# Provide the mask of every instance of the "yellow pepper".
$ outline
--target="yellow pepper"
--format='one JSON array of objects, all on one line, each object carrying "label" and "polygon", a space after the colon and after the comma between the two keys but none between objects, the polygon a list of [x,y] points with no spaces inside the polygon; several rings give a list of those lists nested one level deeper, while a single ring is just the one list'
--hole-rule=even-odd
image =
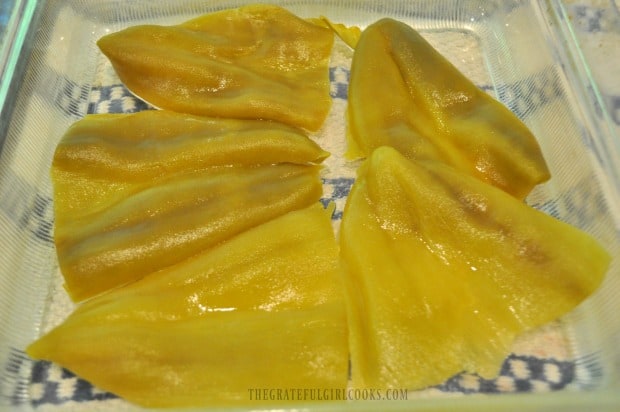
[{"label": "yellow pepper", "polygon": [[55,222],[61,226],[77,218],[108,207],[127,196],[155,183],[160,180],[166,180],[175,175],[186,174],[215,167],[244,166],[249,167],[282,163],[309,164],[320,163],[329,155],[299,130],[276,122],[252,120],[242,120],[201,117],[162,110],[150,110],[132,114],[106,114],[88,115],[76,122],[68,129],[56,148],[51,171],[54,182],[54,203],[56,210]]},{"label": "yellow pepper", "polygon": [[269,122],[208,119],[168,112],[153,111],[132,115],[88,116],[69,129],[58,146],[52,167],[55,207],[55,241],[61,270],[72,299],[79,301],[109,289],[138,279],[152,272],[173,264],[242,231],[292,210],[303,208],[318,200],[322,192],[318,166],[313,165],[326,157],[326,153],[296,129]]},{"label": "yellow pepper", "polygon": [[328,65],[334,38],[332,31],[302,19],[279,7],[270,5],[248,5],[239,8],[210,13],[175,26],[142,25],[132,27],[103,37],[98,42],[101,51],[108,57],[121,80],[132,92],[157,107],[191,114],[232,118],[271,119],[313,131],[319,129],[326,117],[331,106]]},{"label": "yellow pepper", "polygon": [[339,23],[334,23],[324,16],[317,18],[311,18],[307,20],[319,26],[329,28],[346,44],[350,47],[354,49],[361,35],[361,29],[356,26],[347,26],[343,24]]},{"label": "yellow pepper", "polygon": [[348,355],[346,313],[338,276],[338,253],[328,213],[318,203],[305,209],[294,211],[249,230],[209,250],[127,286],[96,297],[79,306],[63,323],[28,347],[27,352],[31,357],[54,361],[104,390],[110,391],[129,401],[148,407],[194,407],[233,404],[248,404],[257,399],[253,389],[346,388],[348,373]]},{"label": "yellow pepper", "polygon": [[410,159],[429,159],[438,160],[500,188],[522,200],[534,186],[549,179],[549,173],[536,139],[524,124],[502,104],[477,87],[442,56],[418,33],[406,24],[389,19],[382,19],[365,29],[356,47],[351,70],[348,105],[348,158],[368,157],[375,148],[385,145],[393,147]]},{"label": "yellow pepper", "polygon": [[579,230],[530,207],[504,192],[437,161],[409,161],[393,148],[382,147],[375,150],[362,166],[348,199],[343,218],[340,236],[341,253],[346,272],[353,384],[358,387],[402,387],[418,389],[441,383],[461,371],[476,372],[487,379],[496,376],[514,338],[524,331],[552,321],[570,311],[595,291],[602,281],[610,261],[609,255],[593,238]]}]

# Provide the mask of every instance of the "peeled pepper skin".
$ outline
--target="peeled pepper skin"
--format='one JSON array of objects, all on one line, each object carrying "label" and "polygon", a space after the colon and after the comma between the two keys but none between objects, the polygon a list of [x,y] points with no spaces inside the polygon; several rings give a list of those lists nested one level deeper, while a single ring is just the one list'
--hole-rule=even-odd
[{"label": "peeled pepper skin", "polygon": [[346,277],[353,386],[361,387],[402,387],[418,389],[441,383],[461,371],[476,372],[487,379],[496,376],[514,338],[524,331],[547,323],[569,312],[596,290],[602,281],[610,261],[609,255],[593,238],[579,230],[530,207],[502,191],[439,162],[410,162],[393,148],[382,147],[375,150],[361,167],[345,208],[340,235],[341,254]]},{"label": "peeled pepper skin", "polygon": [[364,30],[356,47],[351,69],[347,117],[348,127],[348,158],[368,157],[374,149],[383,145],[393,147],[410,159],[424,159],[441,161],[497,187],[520,199],[524,199],[534,186],[549,179],[550,175],[538,143],[530,131],[510,110],[477,87],[440,54],[418,33],[406,24],[390,19],[382,19]]},{"label": "peeled pepper skin", "polygon": [[308,206],[320,198],[322,189],[317,163],[326,157],[326,153],[296,129],[269,122],[206,119],[166,112],[147,112],[143,114],[90,116],[72,126],[58,145],[52,167],[55,221],[54,236],[60,267],[72,300],[80,301],[109,289],[138,279],[160,268],[171,265],[240,232],[290,211]]},{"label": "peeled pepper skin", "polygon": [[96,297],[79,306],[63,323],[28,347],[27,352],[32,357],[56,362],[102,389],[112,392],[131,402],[150,407],[190,407],[250,403],[250,388],[346,388],[348,372],[348,355],[346,313],[338,270],[338,251],[327,212],[318,204],[289,213],[240,234],[214,248],[127,286]]},{"label": "peeled pepper skin", "polygon": [[328,65],[334,38],[332,31],[302,19],[280,7],[256,4],[207,14],[175,26],[140,25],[104,36],[97,43],[102,52],[108,57],[121,80],[132,92],[148,102],[160,108],[199,115],[231,118],[275,120],[312,131],[319,130],[328,113],[331,105]]}]

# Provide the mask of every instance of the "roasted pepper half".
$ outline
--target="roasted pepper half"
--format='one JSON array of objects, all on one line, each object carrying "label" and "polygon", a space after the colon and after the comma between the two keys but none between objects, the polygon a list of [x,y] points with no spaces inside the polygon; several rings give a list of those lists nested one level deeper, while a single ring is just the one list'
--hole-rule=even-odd
[{"label": "roasted pepper half", "polygon": [[524,124],[502,104],[477,87],[440,54],[417,32],[406,24],[390,19],[383,19],[365,28],[356,47],[352,63],[348,102],[348,158],[368,157],[375,148],[385,145],[393,147],[410,159],[434,159],[445,163],[500,188],[522,200],[535,185],[548,180],[550,175],[536,139]]},{"label": "roasted pepper half", "polygon": [[325,158],[326,153],[296,129],[269,122],[206,119],[168,112],[153,111],[130,115],[104,115],[88,116],[71,127],[58,145],[52,167],[54,189],[55,241],[59,261],[69,295],[77,301],[138,279],[150,273],[185,259],[240,232],[290,211],[305,207],[318,200],[322,192],[318,166],[313,164]]},{"label": "roasted pepper half", "polygon": [[123,288],[98,296],[84,303],[60,325],[28,347],[27,352],[31,357],[54,361],[104,390],[110,391],[129,401],[148,407],[194,407],[253,403],[252,390],[283,390],[299,388],[346,388],[348,372],[348,355],[346,313],[338,276],[338,253],[328,213],[318,204],[289,213],[238,235],[210,250]]},{"label": "roasted pepper half", "polygon": [[333,32],[296,16],[282,8],[270,5],[249,5],[234,9],[230,9],[204,15],[175,26],[144,25],[131,27],[103,37],[98,42],[101,51],[108,57],[121,80],[132,92],[157,107],[191,114],[233,118],[272,119],[310,130],[319,130],[331,107],[328,65],[334,38]]},{"label": "roasted pepper half", "polygon": [[570,311],[597,289],[602,281],[610,261],[609,255],[593,238],[579,230],[530,207],[502,191],[439,162],[410,162],[393,148],[382,147],[375,150],[360,169],[345,208],[340,235],[341,253],[346,272],[353,384],[358,387],[402,387],[417,389],[439,384],[461,371],[476,372],[487,379],[496,376],[514,338],[524,331],[552,321]]}]

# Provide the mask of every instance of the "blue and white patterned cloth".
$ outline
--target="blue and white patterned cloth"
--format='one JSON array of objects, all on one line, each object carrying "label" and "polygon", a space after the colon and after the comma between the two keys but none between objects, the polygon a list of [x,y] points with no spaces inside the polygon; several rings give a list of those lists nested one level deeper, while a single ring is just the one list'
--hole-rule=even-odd
[{"label": "blue and white patterned cloth", "polygon": [[[470,374],[461,374],[426,392],[472,393],[538,392],[580,387],[582,382],[589,382],[598,372],[587,360],[574,360],[560,349],[554,353],[553,347],[559,337],[552,329],[534,344],[524,346],[507,357],[497,378],[489,380]],[[58,405],[117,402],[115,395],[101,391],[82,379],[52,363],[30,360],[20,348],[14,348],[9,355],[9,359],[0,374],[4,379],[2,394],[18,407],[27,399],[33,407]],[[575,29],[587,59],[594,62],[593,72],[603,96],[612,124],[620,130],[620,76],[609,76],[620,64],[620,24],[618,14],[606,13],[603,8],[574,3],[569,8]],[[88,113],[127,113],[151,109],[147,104],[132,95],[109,71],[109,66],[98,71],[102,78],[91,89],[65,80],[58,94],[48,97],[71,113],[82,112],[86,100]],[[505,85],[495,91],[511,110],[520,115],[536,105],[545,105],[557,98],[561,87],[552,74],[544,70],[533,74],[532,78]],[[39,196],[35,201],[35,213],[27,216],[15,216],[23,229],[32,233],[42,242],[52,243],[52,198]],[[324,188],[323,204],[334,202],[336,207],[333,217],[336,224],[341,219],[345,201],[354,179],[354,173],[332,176],[328,172],[323,176]],[[346,105],[349,68],[335,64],[330,69],[331,93],[335,105]],[[11,203],[15,196],[11,193],[0,193],[3,212],[7,214],[19,209]],[[532,205],[552,215],[556,214],[556,206],[553,202]],[[580,197],[568,194],[565,203],[580,202]],[[490,91],[494,88],[488,84],[478,84],[482,89]],[[534,100],[523,101],[524,95],[538,97]]]}]

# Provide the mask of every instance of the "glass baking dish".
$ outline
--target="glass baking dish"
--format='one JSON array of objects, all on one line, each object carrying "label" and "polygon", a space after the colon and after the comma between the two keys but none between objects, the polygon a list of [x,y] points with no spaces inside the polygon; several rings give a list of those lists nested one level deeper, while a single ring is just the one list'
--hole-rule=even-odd
[{"label": "glass baking dish", "polygon": [[[606,246],[613,259],[604,284],[597,293],[564,318],[518,338],[497,379],[487,380],[468,374],[455,375],[440,386],[406,394],[407,399],[392,400],[309,403],[302,398],[296,408],[322,409],[527,410],[616,410],[620,404],[620,251],[620,139],[602,107],[601,96],[571,32],[570,17],[562,1],[460,1],[291,0],[274,2],[303,17],[325,16],[333,21],[363,27],[383,17],[399,18],[420,31],[432,44],[479,86],[515,112],[537,136],[553,178],[533,191],[526,202],[589,233]],[[30,360],[23,352],[28,344],[63,319],[73,307],[62,287],[53,241],[53,202],[49,170],[56,145],[68,126],[88,113],[125,113],[151,109],[123,86],[94,42],[103,35],[138,23],[174,24],[204,13],[251,2],[228,0],[131,1],[111,0],[39,1],[36,10],[28,9],[10,53],[5,53],[2,67],[11,67],[12,72],[3,71],[2,122],[0,142],[0,326],[0,407],[24,410],[120,410],[132,406],[51,363]],[[329,69],[333,108],[322,130],[311,136],[332,154],[323,175],[325,202],[335,201],[334,226],[336,231],[355,169],[343,159],[347,86],[352,50],[337,42]],[[271,407],[267,400],[255,406],[263,408]]]}]

